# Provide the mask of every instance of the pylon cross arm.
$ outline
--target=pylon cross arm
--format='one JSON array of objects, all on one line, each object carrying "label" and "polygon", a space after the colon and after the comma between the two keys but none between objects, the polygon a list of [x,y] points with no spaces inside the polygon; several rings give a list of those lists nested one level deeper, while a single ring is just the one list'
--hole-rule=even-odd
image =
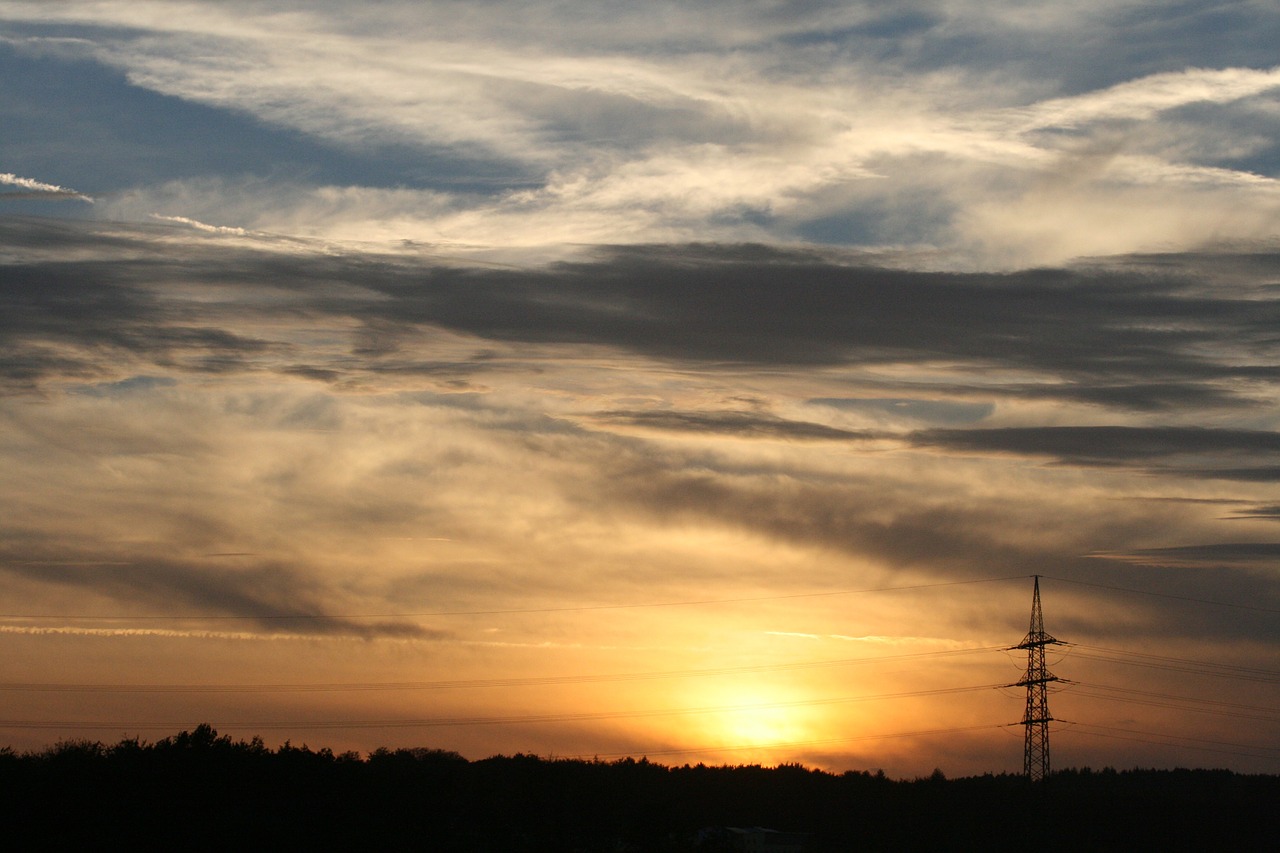
[{"label": "pylon cross arm", "polygon": [[1043,639],[1032,639],[1029,637],[1023,640],[1023,642],[1011,648],[1010,650],[1022,650],[1051,645],[1067,645],[1065,643],[1045,634]]}]

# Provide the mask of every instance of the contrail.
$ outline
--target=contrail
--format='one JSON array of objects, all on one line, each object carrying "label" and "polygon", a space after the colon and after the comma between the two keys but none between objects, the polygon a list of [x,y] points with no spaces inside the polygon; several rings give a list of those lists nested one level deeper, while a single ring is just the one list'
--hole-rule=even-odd
[{"label": "contrail", "polygon": [[246,236],[250,233],[243,228],[211,225],[188,217],[164,215],[152,212],[151,218],[162,221],[185,225],[198,230],[210,233],[229,234],[241,236]]},{"label": "contrail", "polygon": [[11,199],[71,199],[93,203],[94,199],[82,193],[71,189],[18,176],[12,173],[0,173],[0,185],[14,186],[21,189],[14,191],[0,191],[0,198]]}]

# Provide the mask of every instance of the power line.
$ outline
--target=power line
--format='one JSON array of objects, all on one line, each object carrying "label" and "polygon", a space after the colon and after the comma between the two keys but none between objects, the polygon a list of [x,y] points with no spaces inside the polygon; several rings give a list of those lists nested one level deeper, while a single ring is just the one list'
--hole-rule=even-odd
[{"label": "power line", "polygon": [[111,615],[80,614],[76,615],[0,613],[0,619],[112,621],[178,621],[182,620],[217,621],[248,621],[423,618],[582,612],[611,610],[661,608],[761,602],[913,590],[1024,579],[1029,576],[1008,576],[899,586],[812,592],[750,597],[653,602],[582,605],[561,607],[385,613],[334,614],[273,613],[250,615],[183,614]]},{"label": "power line", "polygon": [[1225,701],[1176,696],[1154,692],[1072,681],[1071,694],[1091,698],[1179,710],[1189,710],[1202,713],[1247,719],[1270,721],[1280,719],[1280,709]]},{"label": "power line", "polygon": [[[389,720],[250,721],[228,724],[228,728],[275,729],[354,729],[377,728],[422,728],[528,724],[558,722],[574,722],[727,713],[736,713],[940,695],[991,690],[1001,685],[999,684],[941,688],[859,696],[779,702],[633,711],[591,712],[480,717],[447,717]],[[45,729],[107,729],[146,730],[176,728],[180,725],[127,722],[80,722],[62,721],[0,720],[0,728]]]},{"label": "power line", "polygon": [[[1170,746],[1256,758],[1267,759],[1275,758],[1280,748],[1251,744],[1243,744],[1160,733],[1060,720],[1070,726],[1062,733],[1076,733],[1099,737],[1126,740],[1164,746]],[[1152,740],[1147,737],[1135,737],[1130,735],[1146,735],[1167,738],[1171,740]],[[1262,752],[1243,752],[1237,750],[1259,750]],[[1109,734],[1105,732],[1118,732],[1123,734]],[[1233,749],[1222,749],[1223,745]],[[1102,731],[1089,731],[1095,728]],[[1212,744],[1207,746],[1197,744]]]},{"label": "power line", "polygon": [[1071,642],[1070,647],[1100,651],[1125,656],[1117,657],[1080,652],[1074,653],[1075,657],[1109,663],[1114,663],[1224,678],[1230,678],[1263,683],[1280,683],[1280,671],[1268,669],[1241,666],[1211,661],[1196,660],[1126,651]]},{"label": "power line", "polygon": [[1196,597],[1149,591],[1092,582],[1071,579],[1047,575],[1043,575],[1045,578],[1065,583],[1162,598],[1216,606],[1248,610],[1266,613],[1280,614],[1280,609],[1264,607],[1253,605],[1206,599]]},{"label": "power line", "polygon": [[1004,725],[988,724],[984,725],[853,736],[803,741],[777,742],[765,744],[650,750],[638,750],[629,752],[581,754],[569,757],[578,759],[595,758],[615,758],[632,756],[639,753],[645,756],[658,755],[697,754],[712,752],[738,752],[786,749],[863,741],[926,736],[1005,728]]},{"label": "power line", "polygon": [[[89,684],[26,682],[0,683],[0,691],[114,693],[264,693],[511,688],[725,676],[836,667],[1007,650],[1003,645],[869,657],[716,668],[624,673],[405,682],[167,684]],[[263,721],[232,724],[234,728],[321,730],[418,728],[563,723],[757,711],[953,694],[999,688],[996,684],[847,697],[805,699],[785,702],[668,709],[380,720]],[[210,615],[0,615],[1,619],[115,621],[142,620],[310,620],[420,618],[564,613],[748,603],[915,590],[1016,580],[1031,576],[1017,576],[751,597],[555,607],[409,613]],[[1280,671],[1144,653],[1076,643],[1066,643],[1082,659],[1269,684],[1280,684]],[[1073,692],[1083,697],[1248,719],[1272,720],[1273,708],[1071,681]],[[1166,735],[1155,735],[1213,746],[1199,746],[1127,736],[1154,733],[1077,723],[1083,734],[1260,758],[1273,756],[1220,748],[1276,751],[1276,748]],[[972,726],[968,727],[785,743],[661,750],[651,755],[790,748],[866,740],[964,732],[1005,726]],[[17,720],[0,722],[0,728],[18,729],[151,730],[178,728],[166,724]],[[1275,609],[1146,591],[1046,576],[1050,579],[1111,590],[1269,613],[1280,613]]]},{"label": "power line", "polygon": [[[657,602],[620,603],[532,608],[512,608],[407,612],[330,614],[322,613],[204,614],[144,614],[132,615],[0,613],[0,619],[46,620],[50,619],[94,621],[282,621],[299,620],[425,618],[560,613],[734,604],[916,590],[952,586],[1022,580],[1034,576],[1018,575],[909,585],[796,593],[777,595],[711,599],[697,599]],[[1150,591],[1048,575],[1040,575],[1047,579],[1065,583],[1176,600],[1269,613],[1280,613],[1280,609]]]},{"label": "power line", "polygon": [[1250,674],[1280,677],[1280,670],[1251,667],[1247,667],[1219,662],[1159,655],[1071,642],[1066,644],[1072,647],[1121,654],[1131,657],[1145,658],[1163,662],[1168,662],[1198,666],[1205,668],[1229,670],[1245,674]]},{"label": "power line", "polygon": [[154,684],[96,683],[0,682],[0,691],[120,693],[254,693],[277,692],[343,692],[405,690],[428,690],[541,686],[690,678],[842,667],[936,657],[957,656],[1004,650],[1000,645],[858,658],[730,667],[608,674],[460,680],[401,682],[305,683],[252,684],[248,683],[214,684]]},{"label": "power line", "polygon": [[[630,757],[639,754],[646,756],[663,755],[698,754],[716,752],[739,752],[788,749],[865,741],[920,737],[1007,728],[997,723],[971,726],[872,734],[800,741],[761,743],[745,745],[707,746],[650,750],[636,750],[612,753],[584,753],[565,757],[573,759],[610,758]],[[25,728],[63,728],[145,730],[181,728],[173,725],[137,725],[118,723],[47,723],[15,721],[0,723],[0,727]],[[275,727],[300,728],[332,728],[315,724],[254,724],[234,725],[221,728],[246,728],[267,729]],[[373,724],[365,727],[376,727],[381,724]]]}]

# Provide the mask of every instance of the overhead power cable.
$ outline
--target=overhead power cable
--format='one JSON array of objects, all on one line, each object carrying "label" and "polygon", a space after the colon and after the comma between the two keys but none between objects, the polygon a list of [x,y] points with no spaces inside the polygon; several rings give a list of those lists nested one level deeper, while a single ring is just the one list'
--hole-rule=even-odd
[{"label": "overhead power cable", "polygon": [[[1280,748],[1254,744],[1246,744],[1188,737],[1161,733],[1060,720],[1070,727],[1062,730],[1063,733],[1073,733],[1153,744],[1163,746],[1170,746],[1256,758],[1273,759],[1280,753]],[[1163,740],[1151,740],[1152,737],[1166,738]],[[1121,734],[1109,734],[1113,732]]]},{"label": "overhead power cable", "polygon": [[188,614],[141,615],[49,614],[14,613],[0,614],[0,619],[112,621],[284,621],[419,618],[562,613],[749,603],[913,590],[1024,579],[1028,576],[1011,576],[886,587],[821,591],[750,597],[585,605],[557,607],[377,613],[336,614],[320,613],[273,613],[248,615]]},{"label": "overhead power cable", "polygon": [[928,736],[1005,728],[1005,725],[993,724],[878,734],[863,735],[803,741],[778,742],[763,744],[648,750],[614,753],[581,754],[569,757],[578,759],[599,758],[619,758],[642,754],[646,756],[665,755],[698,754],[716,752],[743,752],[788,749],[863,741]]},{"label": "overhead power cable", "polygon": [[1272,608],[1255,605],[1230,602],[1145,590],[1066,578],[1049,575],[1042,575],[1044,578],[1064,583],[1098,588],[1135,594],[1202,604],[1267,613],[1280,614],[1280,608]]},{"label": "overhead power cable", "polygon": [[1070,695],[1179,710],[1186,710],[1215,715],[1264,721],[1280,720],[1280,708],[1270,707],[1178,696],[1134,689],[1092,684],[1085,682],[1071,681]]},{"label": "overhead power cable", "polygon": [[[419,728],[531,724],[538,723],[645,718],[724,713],[736,713],[940,695],[992,690],[1000,685],[982,685],[931,689],[859,696],[763,703],[636,711],[594,712],[476,717],[451,717],[380,720],[333,720],[251,721],[228,724],[224,728],[255,729],[313,729]],[[29,729],[104,729],[149,730],[179,728],[173,723],[155,724],[132,721],[90,722],[11,720],[0,720],[0,728]]]},{"label": "overhead power cable", "polygon": [[116,693],[238,693],[337,692],[462,689],[501,687],[522,687],[689,678],[855,666],[915,659],[966,655],[1005,650],[1001,645],[869,657],[732,667],[628,673],[458,680],[396,682],[223,684],[169,684],[0,682],[0,691]]},{"label": "overhead power cable", "polygon": [[1188,659],[1122,650],[1076,643],[1066,643],[1070,648],[1097,651],[1105,654],[1092,654],[1087,651],[1073,653],[1074,658],[1143,667],[1264,683],[1280,683],[1280,670],[1241,666],[1214,661]]}]

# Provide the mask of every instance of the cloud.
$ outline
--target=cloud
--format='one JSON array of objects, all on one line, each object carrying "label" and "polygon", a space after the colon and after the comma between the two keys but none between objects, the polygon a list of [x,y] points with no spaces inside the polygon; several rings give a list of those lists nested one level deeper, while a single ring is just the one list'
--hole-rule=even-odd
[{"label": "cloud", "polygon": [[[382,5],[369,14],[328,6],[188,3],[180,22],[153,4],[11,5],[4,13],[16,33],[6,44],[43,65],[20,69],[25,77],[51,75],[80,53],[76,76],[150,130],[134,145],[100,146],[97,155],[115,162],[86,180],[129,175],[110,190],[106,215],[140,218],[156,213],[239,228],[344,240],[417,240],[473,247],[702,240],[897,245],[944,251],[951,265],[1011,268],[1093,254],[1198,247],[1218,237],[1272,237],[1280,210],[1274,179],[1275,112],[1267,109],[1277,73],[1251,34],[1266,27],[1258,11],[1235,10],[1214,20],[1240,37],[1233,50],[1204,56],[1176,36],[1196,27],[1194,14],[1172,25],[1139,8],[1065,16],[1038,3],[1036,16],[996,15],[971,3],[927,4],[892,15],[873,5],[807,5],[781,18],[769,4],[675,8],[658,17],[611,5],[608,21],[574,4]],[[1079,73],[1079,44],[1125,45],[1129,63],[1094,64],[1074,87],[1057,75]],[[111,126],[83,127],[59,119],[20,147],[26,162],[48,168],[35,139],[72,130],[86,143]],[[187,124],[210,130],[157,151],[153,141]],[[233,136],[245,143],[231,152],[208,141]],[[132,87],[98,85],[125,75]],[[65,102],[84,87],[60,88]]]},{"label": "cloud", "polygon": [[[73,263],[44,266],[39,271],[10,265],[3,297],[6,316],[0,323],[0,338],[6,342],[5,379],[14,387],[35,388],[41,377],[55,371],[77,380],[110,379],[116,371],[139,363],[203,373],[223,373],[248,369],[248,359],[277,347],[268,341],[246,337],[213,324],[188,321],[180,304],[163,304],[136,281],[122,279],[101,265]],[[94,353],[111,351],[115,358],[107,365]]]},{"label": "cloud", "polygon": [[[1277,351],[1280,199],[1274,8],[1249,4],[882,2],[380,2],[0,3],[0,113],[11,211],[69,219],[0,218],[0,595],[51,620],[5,619],[13,666],[94,682],[106,664],[120,681],[163,681],[195,665],[221,683],[470,681],[507,676],[747,666],[846,638],[890,637],[911,647],[1014,643],[1024,632],[1030,574],[1041,575],[1053,632],[1067,639],[1249,665],[1272,654],[1274,613],[1213,603],[1274,603]],[[410,719],[413,700],[382,691],[263,706],[230,719]],[[581,732],[489,730],[457,745],[481,754],[530,748],[582,751]],[[657,699],[614,682],[607,693],[527,687],[534,711]],[[495,693],[455,691],[458,717],[491,717]],[[687,745],[687,732],[618,734],[627,746]],[[85,193],[96,205],[39,205],[26,194]],[[941,671],[915,664],[875,679],[925,683]],[[1124,684],[1168,694],[1150,673],[1129,673]],[[1075,658],[1063,675],[1085,681],[1094,663]],[[797,671],[790,686],[821,696],[821,687]],[[72,616],[136,616],[108,626]]]},{"label": "cloud", "polygon": [[960,451],[1000,452],[1052,456],[1063,462],[1088,465],[1141,464],[1172,457],[1229,454],[1260,460],[1280,452],[1280,433],[1252,430],[1215,429],[1199,427],[1042,426],[1015,428],[1011,427],[973,430],[933,430],[914,433],[910,439],[919,446],[934,446]]},{"label": "cloud", "polygon": [[[1118,501],[1098,502],[1089,488],[1076,495],[1073,476],[1062,479],[1058,496],[1037,492],[1032,503],[1021,502],[994,481],[1003,475],[988,467],[970,476],[958,471],[952,480],[914,465],[893,466],[886,460],[850,470],[833,459],[826,477],[797,467],[735,466],[731,460],[696,453],[615,452],[599,482],[581,485],[598,505],[638,508],[669,531],[719,524],[754,543],[781,541],[811,554],[806,575],[825,578],[817,588],[834,589],[854,571],[867,586],[895,586],[919,577],[957,581],[1047,573],[1087,586],[1070,588],[1094,603],[1059,609],[1058,625],[1081,643],[1091,636],[1177,636],[1186,631],[1202,637],[1247,639],[1266,621],[1264,612],[1244,619],[1233,608],[1210,609],[1185,601],[1140,597],[1126,601],[1124,614],[1112,612],[1114,595],[1094,599],[1087,585],[1152,590],[1152,567],[1159,568],[1159,591],[1177,597],[1233,602],[1272,601],[1271,582],[1255,568],[1275,546],[1210,545],[1134,554],[1096,549],[1096,543],[1114,537],[1119,541],[1140,540],[1162,525],[1186,524],[1183,534],[1200,529],[1192,512],[1176,509],[1150,513]],[[957,620],[971,619],[974,630],[991,617],[989,608],[978,608]],[[953,470],[962,464],[950,458],[938,464]],[[975,489],[974,478],[984,478],[984,487]],[[1203,572],[1212,558],[1213,574]]]},{"label": "cloud", "polygon": [[[1271,253],[1133,258],[1074,268],[982,274],[911,271],[873,263],[874,256],[781,250],[756,246],[656,246],[599,250],[591,257],[526,269],[452,263],[377,253],[333,255],[266,239],[233,245],[178,239],[174,229],[105,227],[12,220],[2,226],[12,254],[32,260],[8,263],[0,335],[6,342],[5,374],[12,388],[36,388],[44,378],[109,381],[160,367],[192,373],[243,373],[266,369],[338,383],[417,375],[464,387],[471,377],[502,365],[485,347],[602,346],[621,353],[724,370],[769,365],[779,369],[910,366],[931,378],[902,383],[880,381],[872,400],[895,388],[907,400],[929,387],[935,412],[989,412],[992,402],[1075,401],[1117,411],[1152,412],[1250,406],[1280,374],[1272,356],[1280,306],[1264,284],[1280,261]],[[943,433],[928,439],[953,446],[984,441],[1031,442],[1030,433]],[[1060,444],[1070,435],[1116,440],[1120,432],[1052,434]],[[315,325],[334,329],[321,347],[308,342]],[[216,296],[195,303],[178,296],[194,286]],[[986,371],[986,382],[971,381],[976,370]],[[850,415],[867,404],[843,405]]]},{"label": "cloud", "polygon": [[1250,467],[1220,468],[1193,468],[1185,469],[1184,473],[1209,479],[1217,479],[1259,483],[1280,482],[1280,466],[1248,466]]},{"label": "cloud", "polygon": [[905,419],[910,421],[949,424],[966,424],[980,421],[990,416],[995,410],[994,404],[908,398],[816,398],[808,401],[810,404],[824,406],[846,411],[865,413],[896,420]]},{"label": "cloud", "polygon": [[736,411],[705,412],[641,411],[602,411],[592,415],[589,422],[610,426],[636,427],[645,430],[666,431],[695,434],[704,433],[721,437],[730,436],[801,441],[860,441],[873,440],[880,436],[871,432],[846,430],[818,423],[791,421],[764,413]]},{"label": "cloud", "polygon": [[[1265,403],[1275,379],[1270,285],[1277,261],[1267,252],[1117,258],[1063,269],[974,274],[903,269],[904,256],[782,250],[746,244],[601,248],[572,260],[516,266],[439,259],[420,247],[359,253],[308,241],[221,234],[157,220],[143,224],[0,220],[5,250],[0,330],[20,392],[0,397],[1,593],[44,621],[7,619],[22,659],[70,667],[111,658],[119,681],[162,682],[199,659],[224,683],[397,682],[588,672],[640,672],[770,661],[798,650],[781,635],[920,638],[919,613],[928,612],[933,636],[976,644],[1014,643],[1025,629],[1027,582],[988,580],[1042,574],[1052,631],[1068,640],[1116,648],[1163,642],[1171,655],[1244,661],[1266,644],[1272,614],[1200,603],[1274,601],[1267,565],[1272,518],[1222,520],[1223,508],[1270,507],[1269,483],[1202,478],[1199,469],[1267,467],[1274,452],[1274,414]],[[368,707],[350,693],[328,713],[335,719],[404,716],[389,696]],[[630,697],[582,690],[570,701],[617,708]],[[493,698],[458,692],[472,717],[491,714]],[[530,705],[555,711],[566,697],[529,689]],[[1074,660],[1062,675],[1088,681],[1090,663]],[[128,623],[71,619],[96,614],[138,617]],[[210,618],[169,623],[156,617],[194,613]],[[883,586],[918,591],[835,595]],[[905,652],[935,641],[902,639]]]},{"label": "cloud", "polygon": [[108,565],[70,565],[66,563],[24,559],[9,549],[0,571],[41,584],[83,588],[132,608],[158,609],[178,623],[226,624],[227,619],[271,633],[428,639],[450,636],[406,620],[366,619],[326,615],[314,576],[301,574],[278,565],[265,565],[253,569],[227,570],[208,565],[190,565],[168,560],[142,557]]},{"label": "cloud", "polygon": [[1236,564],[1270,565],[1280,556],[1280,543],[1270,542],[1253,542],[1247,543],[1226,542],[1218,543],[1134,550],[1118,556],[1156,564],[1165,562],[1184,565],[1218,566]]},{"label": "cloud", "polygon": [[1261,519],[1276,520],[1280,521],[1280,506],[1276,505],[1261,505],[1239,510],[1231,517],[1245,519]]},{"label": "cloud", "polygon": [[1280,88],[1280,68],[1258,70],[1247,68],[1218,69],[1192,68],[1176,72],[1154,74],[1091,93],[1040,102],[1027,112],[1025,129],[1074,128],[1089,122],[1120,119],[1134,121],[1149,120],[1161,112],[1199,102],[1229,103]]}]

